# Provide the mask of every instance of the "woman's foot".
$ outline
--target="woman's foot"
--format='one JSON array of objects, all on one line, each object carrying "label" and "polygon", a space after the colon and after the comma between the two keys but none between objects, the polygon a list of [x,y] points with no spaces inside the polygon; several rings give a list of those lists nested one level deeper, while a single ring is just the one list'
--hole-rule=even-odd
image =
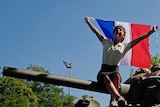
[{"label": "woman's foot", "polygon": [[118,101],[118,106],[121,107],[129,107],[127,105],[127,101],[122,97],[123,98],[119,98]]},{"label": "woman's foot", "polygon": [[118,107],[118,105],[113,102],[110,102],[110,103],[109,107]]}]

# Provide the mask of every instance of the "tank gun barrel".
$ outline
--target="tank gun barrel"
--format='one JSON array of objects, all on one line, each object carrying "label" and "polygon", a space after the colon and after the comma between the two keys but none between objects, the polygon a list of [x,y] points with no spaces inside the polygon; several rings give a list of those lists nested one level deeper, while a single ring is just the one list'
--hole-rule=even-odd
[{"label": "tank gun barrel", "polygon": [[[3,66],[3,75],[6,76],[14,77],[24,79],[36,81],[58,85],[70,87],[81,89],[93,91],[97,92],[106,93],[108,94],[108,91],[106,90],[96,82],[94,81],[81,79],[68,77],[66,76],[62,76],[53,74],[49,74],[35,71],[27,70],[22,69],[18,68],[9,67],[5,66],[4,68]],[[121,88],[120,90],[121,94],[125,94],[129,91],[130,85],[128,84],[121,84]]]}]

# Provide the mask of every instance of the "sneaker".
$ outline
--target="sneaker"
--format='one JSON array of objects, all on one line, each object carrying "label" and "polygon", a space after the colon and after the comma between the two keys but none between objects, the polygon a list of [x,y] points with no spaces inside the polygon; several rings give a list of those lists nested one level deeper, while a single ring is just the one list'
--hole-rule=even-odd
[{"label": "sneaker", "polygon": [[110,104],[109,107],[118,107],[118,105],[116,104]]},{"label": "sneaker", "polygon": [[128,107],[127,104],[127,102],[123,99],[122,99],[118,101],[118,106],[121,107]]}]

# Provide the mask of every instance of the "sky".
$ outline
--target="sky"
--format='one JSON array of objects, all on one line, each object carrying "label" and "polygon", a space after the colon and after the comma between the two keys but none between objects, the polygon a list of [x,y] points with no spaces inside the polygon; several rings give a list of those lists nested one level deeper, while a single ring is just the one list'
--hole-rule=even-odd
[{"label": "sky", "polygon": [[[84,17],[89,16],[96,18],[103,19],[115,20],[135,23],[148,24],[152,26],[156,25],[160,26],[160,16],[159,12],[160,8],[160,1],[158,0],[150,1],[152,0],[85,0],[1,0],[0,3],[0,63],[0,67],[6,66],[25,69],[31,65],[29,64],[35,65],[42,66],[52,74],[60,75],[65,76],[69,76],[69,69],[67,69],[63,63],[64,60],[73,64],[72,77],[82,79],[96,81],[96,77],[101,65],[102,51],[102,46],[101,44],[95,35],[89,28],[84,21]],[[101,107],[104,107],[109,104],[110,95],[101,93],[71,88],[71,95],[79,98],[83,95],[93,96],[101,105]],[[160,53],[158,40],[160,40],[157,33],[155,33],[150,36],[149,40],[150,44],[150,52],[152,56]],[[131,67],[132,68],[136,69],[136,67],[130,66],[120,66],[120,71],[122,78],[123,83],[129,76]],[[68,87],[63,87],[66,94],[68,92]]]}]

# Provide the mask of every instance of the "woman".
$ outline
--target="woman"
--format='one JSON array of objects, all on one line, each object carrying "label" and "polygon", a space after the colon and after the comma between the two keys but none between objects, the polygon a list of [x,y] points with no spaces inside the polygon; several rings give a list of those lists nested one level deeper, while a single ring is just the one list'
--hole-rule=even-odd
[{"label": "woman", "polygon": [[116,106],[115,101],[115,99],[118,99],[118,105],[123,107],[128,104],[127,103],[126,100],[122,97],[118,91],[120,86],[121,77],[119,73],[119,65],[118,67],[119,62],[123,57],[129,49],[130,49],[142,40],[148,37],[154,32],[158,31],[158,26],[154,26],[150,31],[136,39],[128,43],[122,43],[125,38],[126,34],[125,29],[123,26],[116,26],[114,29],[113,33],[115,37],[114,41],[109,40],[90,22],[90,17],[85,17],[85,21],[88,25],[90,29],[91,29],[102,43],[103,47],[103,54],[101,70],[99,72],[97,76],[97,79],[99,83],[104,84],[108,91],[111,95],[110,103],[110,107],[112,107]]}]

